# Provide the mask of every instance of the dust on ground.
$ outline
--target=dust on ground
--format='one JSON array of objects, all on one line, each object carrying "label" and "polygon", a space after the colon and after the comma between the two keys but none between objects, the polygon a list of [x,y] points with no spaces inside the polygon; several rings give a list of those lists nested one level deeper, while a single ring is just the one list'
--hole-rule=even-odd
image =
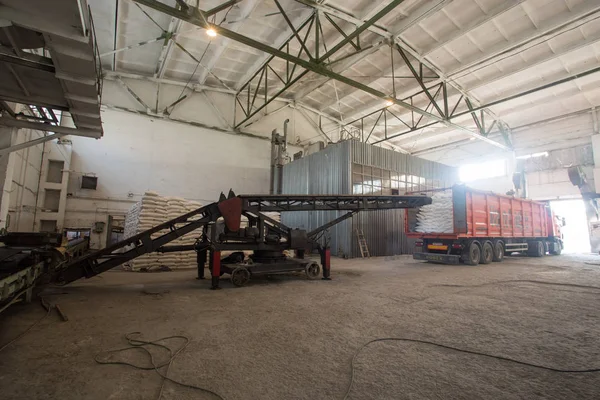
[{"label": "dust on ground", "polygon": [[[148,339],[184,334],[192,341],[171,367],[168,376],[216,391],[228,400],[255,399],[342,399],[350,379],[350,360],[361,344],[379,337],[415,338],[563,369],[600,368],[600,290],[580,286],[600,286],[600,256],[591,255],[565,255],[557,257],[531,258],[508,258],[502,263],[476,266],[448,266],[420,263],[404,257],[345,260],[333,259],[332,281],[310,281],[300,275],[257,279],[238,289],[224,278],[221,291],[209,291],[209,281],[195,281],[195,270],[153,274],[112,272],[64,287],[47,290],[48,299],[59,304],[70,320],[64,323],[54,313],[15,344],[3,351],[0,360],[1,399],[155,399],[162,380],[152,371],[140,371],[128,367],[96,364],[93,357],[102,351],[125,347],[124,334],[139,331]],[[385,342],[371,344],[358,356],[351,399],[600,399],[600,373],[562,374],[414,343]],[[0,346],[16,336],[45,313],[38,303],[13,307],[0,316]],[[211,395],[166,383],[163,399],[212,399]],[[143,354],[129,354],[130,360],[144,361]]]}]

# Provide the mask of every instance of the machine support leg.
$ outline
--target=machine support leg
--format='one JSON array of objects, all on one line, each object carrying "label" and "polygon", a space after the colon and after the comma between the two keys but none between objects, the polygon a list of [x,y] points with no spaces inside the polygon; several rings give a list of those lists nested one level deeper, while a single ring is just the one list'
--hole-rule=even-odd
[{"label": "machine support leg", "polygon": [[331,280],[330,275],[330,248],[326,247],[328,248],[323,248],[319,249],[320,257],[321,255],[321,260],[323,275],[323,280]]},{"label": "machine support leg", "polygon": [[207,259],[207,250],[205,249],[206,250],[197,251],[197,268],[198,274],[197,279],[201,280],[205,279],[205,266]]},{"label": "machine support leg", "polygon": [[211,269],[212,283],[211,290],[215,290],[220,289],[219,284],[221,264],[221,252],[219,251],[211,250],[210,263],[211,261]]}]

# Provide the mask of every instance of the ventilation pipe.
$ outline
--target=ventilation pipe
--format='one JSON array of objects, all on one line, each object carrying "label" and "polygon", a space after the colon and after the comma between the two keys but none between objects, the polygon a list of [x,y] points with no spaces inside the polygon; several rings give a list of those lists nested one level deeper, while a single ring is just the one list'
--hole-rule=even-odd
[{"label": "ventilation pipe", "polygon": [[276,152],[278,147],[276,143],[277,138],[278,134],[275,128],[272,132],[271,145],[271,154],[270,177],[270,186],[269,193],[274,195],[275,191],[275,178],[276,162],[277,156]]},{"label": "ventilation pipe", "polygon": [[289,119],[284,120],[284,130],[283,141],[280,145],[279,149],[277,170],[278,178],[278,183],[277,194],[282,194],[283,186],[283,171],[284,159],[287,149],[287,145],[288,127]]},{"label": "ventilation pipe", "polygon": [[283,174],[282,174],[285,157],[287,149],[287,145],[288,127],[289,119],[286,119],[284,123],[284,132],[283,136],[278,134],[276,129],[272,130],[271,145],[271,155],[270,178],[270,194],[281,194],[283,186]]}]

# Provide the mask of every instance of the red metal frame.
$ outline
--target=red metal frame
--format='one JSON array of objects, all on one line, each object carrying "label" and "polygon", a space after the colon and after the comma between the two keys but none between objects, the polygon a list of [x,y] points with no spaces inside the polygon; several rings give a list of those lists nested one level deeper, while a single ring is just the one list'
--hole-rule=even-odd
[{"label": "red metal frame", "polygon": [[[462,238],[493,237],[522,238],[533,237],[547,237],[555,232],[549,232],[548,226],[553,228],[554,224],[545,217],[547,204],[525,199],[521,199],[474,189],[466,188],[465,196],[466,208],[467,233],[427,233],[413,232],[409,231],[408,210],[405,215],[405,233],[408,238],[447,239],[454,240]],[[418,193],[436,192],[447,190],[449,188],[424,191]]]}]

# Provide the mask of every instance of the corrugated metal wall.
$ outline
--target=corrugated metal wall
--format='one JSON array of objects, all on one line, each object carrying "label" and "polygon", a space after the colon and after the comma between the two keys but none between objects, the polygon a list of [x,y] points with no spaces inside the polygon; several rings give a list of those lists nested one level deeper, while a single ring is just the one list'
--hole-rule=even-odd
[{"label": "corrugated metal wall", "polygon": [[[385,256],[401,254],[412,254],[413,250],[414,240],[406,238],[404,234],[404,210],[380,210],[376,211],[358,213],[352,220],[352,256],[361,257],[355,233],[356,228],[362,229],[369,249],[372,256]],[[458,169],[438,163],[366,144],[361,142],[352,142],[351,163],[356,163],[398,172],[409,175],[414,175],[439,180],[440,187],[448,187],[458,182]]]},{"label": "corrugated metal wall", "polygon": [[[351,173],[353,163],[360,164],[427,178],[439,180],[441,186],[450,186],[458,181],[458,173],[456,168],[355,141],[347,141],[328,146],[324,150],[288,164],[283,168],[283,193],[290,194],[352,194]],[[340,256],[360,257],[355,232],[356,228],[362,229],[372,256],[381,256],[412,253],[413,242],[404,236],[404,210],[379,210],[359,213],[350,220],[341,223],[330,229],[332,254]],[[282,222],[291,227],[310,230],[322,225],[339,216],[339,212],[298,212],[294,213],[282,213]]]},{"label": "corrugated metal wall", "polygon": [[[347,141],[327,146],[324,150],[288,164],[283,167],[283,194],[348,194],[350,190],[350,155],[351,143]],[[328,211],[312,211],[310,212],[294,212],[282,213],[281,220],[285,225],[310,231],[336,218],[346,212]],[[348,234],[351,230],[351,221],[348,220],[338,224],[329,230],[331,240],[330,245],[333,255],[343,256],[351,254],[351,238]]]}]

